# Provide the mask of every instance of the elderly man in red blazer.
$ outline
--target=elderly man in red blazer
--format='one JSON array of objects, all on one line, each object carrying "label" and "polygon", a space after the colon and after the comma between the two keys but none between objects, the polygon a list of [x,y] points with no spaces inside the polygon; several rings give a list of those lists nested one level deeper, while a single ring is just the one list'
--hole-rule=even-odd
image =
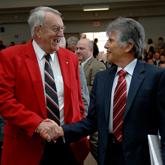
[{"label": "elderly man in red blazer", "polygon": [[89,151],[89,147],[88,140],[85,138],[69,145],[64,143],[64,139],[62,139],[48,143],[37,133],[37,130],[46,129],[53,137],[53,131],[55,128],[56,123],[47,117],[46,100],[44,77],[45,54],[50,54],[51,60],[51,65],[53,72],[57,90],[59,106],[60,120],[60,125],[62,125],[75,122],[82,119],[85,112],[81,94],[81,88],[79,74],[79,65],[77,57],[75,54],[65,49],[59,47],[60,40],[63,36],[63,32],[65,28],[59,12],[58,11],[48,7],[37,7],[32,11],[28,21],[31,28],[32,39],[26,45],[20,45],[8,48],[0,52],[0,114],[7,120],[4,132],[4,139],[1,165],[27,165],[60,164],[64,164],[69,163],[73,165],[77,165],[82,164]]}]

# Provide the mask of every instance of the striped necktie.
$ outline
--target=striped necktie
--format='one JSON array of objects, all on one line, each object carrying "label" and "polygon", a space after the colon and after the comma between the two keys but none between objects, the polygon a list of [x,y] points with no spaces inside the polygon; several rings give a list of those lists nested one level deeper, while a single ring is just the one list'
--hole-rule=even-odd
[{"label": "striped necktie", "polygon": [[50,54],[46,54],[45,57],[46,61],[45,59],[45,71],[44,69],[45,77],[45,85],[46,101],[47,117],[53,120],[59,125],[60,125],[60,121],[59,108],[57,92],[56,85],[54,79],[53,72],[49,61],[50,57]]},{"label": "striped necktie", "polygon": [[121,70],[117,73],[119,74],[118,83],[115,89],[114,95],[113,110],[113,129],[114,135],[119,142],[122,142],[122,126],[124,114],[126,104],[127,96],[127,90],[125,76],[127,73],[126,71],[122,70]]}]

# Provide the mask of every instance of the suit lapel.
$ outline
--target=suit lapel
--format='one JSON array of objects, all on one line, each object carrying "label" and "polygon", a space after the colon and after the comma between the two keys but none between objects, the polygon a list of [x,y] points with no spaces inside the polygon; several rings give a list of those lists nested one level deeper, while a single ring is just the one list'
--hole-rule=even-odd
[{"label": "suit lapel", "polygon": [[90,57],[92,58],[88,60],[86,64],[85,64],[83,68],[85,73],[85,71],[86,71],[94,59],[94,57]]},{"label": "suit lapel", "polygon": [[137,92],[138,92],[141,85],[144,79],[144,77],[143,72],[145,71],[144,67],[144,63],[139,60],[138,59],[137,63],[136,67],[135,67],[131,82],[128,95],[126,105],[124,116],[124,120],[126,116],[131,107],[132,104],[136,96]]},{"label": "suit lapel", "polygon": [[65,104],[64,109],[64,116],[68,116],[67,115],[69,111],[70,102],[71,92],[71,67],[70,69],[71,65],[71,62],[67,55],[65,51],[62,51],[64,50],[60,48],[57,52],[57,54],[59,61],[62,74],[63,78],[64,86],[64,106]]},{"label": "suit lapel", "polygon": [[110,70],[109,72],[108,79],[107,76],[103,82],[105,82],[104,87],[104,91],[105,95],[103,96],[105,96],[104,101],[105,99],[105,105],[104,103],[105,107],[105,116],[107,124],[109,124],[109,117],[110,111],[111,97],[111,93],[114,79],[117,67],[115,66],[109,69]]},{"label": "suit lapel", "polygon": [[46,108],[45,98],[43,86],[42,79],[38,63],[37,58],[36,56],[31,42],[33,41],[31,40],[27,45],[26,53],[27,59],[26,58],[25,62],[29,71],[30,76],[32,84],[33,84],[34,90],[36,92],[34,92],[36,96],[42,113],[45,119],[47,117]]}]

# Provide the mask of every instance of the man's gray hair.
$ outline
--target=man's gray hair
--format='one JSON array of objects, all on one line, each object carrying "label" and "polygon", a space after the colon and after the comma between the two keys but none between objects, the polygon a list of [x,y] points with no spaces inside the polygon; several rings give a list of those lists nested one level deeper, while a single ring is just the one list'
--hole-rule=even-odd
[{"label": "man's gray hair", "polygon": [[51,12],[57,14],[61,16],[61,13],[54,9],[49,7],[43,6],[39,6],[41,7],[37,7],[31,11],[30,15],[28,19],[28,22],[30,26],[31,32],[31,34],[32,38],[35,34],[34,29],[34,27],[39,26],[40,26],[44,27],[44,23],[45,13],[47,12]]},{"label": "man's gray hair", "polygon": [[88,44],[88,46],[91,50],[92,47],[93,50],[93,41],[90,40]]},{"label": "man's gray hair", "polygon": [[77,37],[73,36],[72,36],[68,38],[67,41],[67,43],[68,41],[70,45],[71,43],[71,45],[75,43],[76,45],[79,40]]},{"label": "man's gray hair", "polygon": [[145,42],[145,32],[143,26],[138,22],[130,18],[126,18],[120,17],[119,18],[110,23],[109,24],[107,28],[107,35],[109,36],[111,32],[116,32],[117,34],[117,38],[120,46],[127,46],[127,44],[132,44],[134,45],[131,51],[130,49],[130,53],[133,54],[134,54],[135,58],[139,58],[143,55],[146,43]]}]

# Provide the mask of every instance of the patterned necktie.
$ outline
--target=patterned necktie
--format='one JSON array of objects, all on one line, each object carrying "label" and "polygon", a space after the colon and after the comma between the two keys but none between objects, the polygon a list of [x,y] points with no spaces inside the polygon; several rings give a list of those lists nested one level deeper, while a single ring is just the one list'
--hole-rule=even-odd
[{"label": "patterned necktie", "polygon": [[46,105],[47,113],[47,117],[53,120],[59,125],[60,125],[59,107],[58,100],[56,85],[55,83],[52,69],[50,65],[49,58],[50,60],[50,56],[51,55],[47,54],[45,56],[46,61],[45,59],[45,72],[44,70],[45,76],[45,84],[46,100]]},{"label": "patterned necktie", "polygon": [[127,90],[125,76],[127,72],[123,70],[121,70],[117,73],[119,74],[118,83],[115,89],[114,95],[113,110],[113,129],[114,135],[119,142],[122,142],[122,125],[124,114],[126,104]]}]

